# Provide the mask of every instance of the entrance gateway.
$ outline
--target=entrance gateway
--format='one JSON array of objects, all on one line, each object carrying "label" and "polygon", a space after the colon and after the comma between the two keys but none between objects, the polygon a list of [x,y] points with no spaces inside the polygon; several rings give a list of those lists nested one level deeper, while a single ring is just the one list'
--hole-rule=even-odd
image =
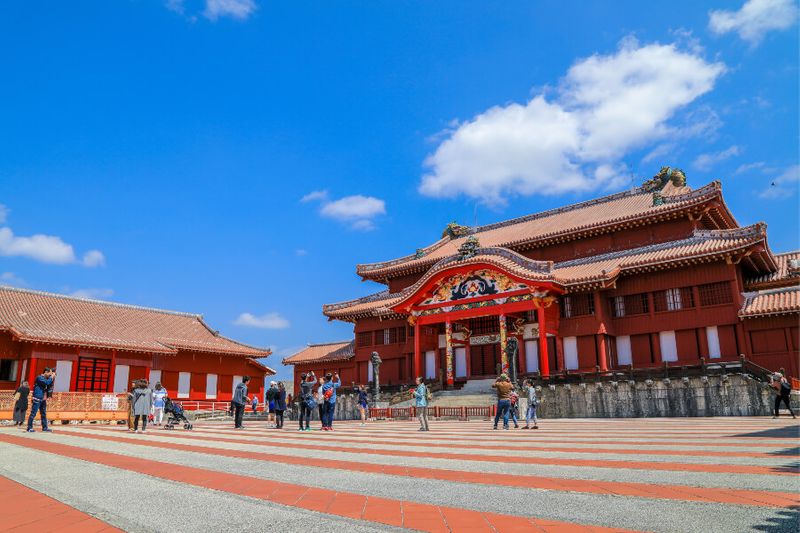
[{"label": "entrance gateway", "polygon": [[[435,362],[435,353],[430,350],[443,345],[447,384],[452,386],[456,377],[495,376],[498,368],[508,374],[510,365],[508,347],[510,338],[516,338],[518,346],[523,346],[526,339],[536,338],[537,370],[544,376],[549,376],[551,350],[548,341],[548,318],[552,319],[556,309],[557,296],[563,292],[552,280],[550,269],[553,263],[532,260],[510,251],[493,248],[480,248],[476,238],[470,237],[461,245],[458,255],[440,261],[413,285],[404,291],[403,297],[391,306],[391,310],[408,316],[408,322],[414,326],[414,347],[413,370],[415,375],[430,375]],[[437,331],[443,329],[443,344],[439,340],[440,335],[435,335],[436,345],[430,346],[430,330]],[[524,362],[518,357],[516,364],[519,369]],[[536,322],[526,331],[524,324]]]}]

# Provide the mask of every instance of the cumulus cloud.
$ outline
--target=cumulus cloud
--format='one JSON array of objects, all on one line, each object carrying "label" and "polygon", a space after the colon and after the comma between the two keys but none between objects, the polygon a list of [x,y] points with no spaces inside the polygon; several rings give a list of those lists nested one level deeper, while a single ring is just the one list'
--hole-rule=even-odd
[{"label": "cumulus cloud", "polygon": [[368,231],[375,228],[374,219],[379,216],[386,214],[385,201],[374,197],[361,195],[353,195],[330,201],[327,191],[314,191],[302,197],[301,202],[321,201],[320,215],[329,218],[348,224],[353,230]]},{"label": "cumulus cloud", "polygon": [[12,286],[21,287],[27,286],[27,282],[23,279],[17,276],[12,272],[2,272],[0,275],[0,285]]},{"label": "cumulus cloud", "polygon": [[88,288],[84,289],[80,289],[70,292],[70,295],[75,297],[93,299],[108,299],[114,295],[114,291],[109,288]]},{"label": "cumulus cloud", "polygon": [[103,254],[95,249],[86,253],[81,261],[78,261],[73,248],[70,244],[64,242],[60,237],[41,234],[36,234],[29,237],[16,236],[10,228],[4,226],[0,231],[0,255],[12,257],[25,257],[45,263],[58,264],[66,264],[79,263],[89,267],[103,266],[105,260]]},{"label": "cumulus cloud", "polygon": [[774,30],[784,30],[789,28],[797,21],[798,9],[794,0],[748,0],[738,11],[722,10],[714,10],[709,13],[709,29],[716,34],[723,34],[736,31],[740,38],[755,46],[759,44],[767,33]]},{"label": "cumulus cloud", "polygon": [[711,170],[715,165],[732,157],[739,155],[741,150],[738,146],[734,145],[722,151],[711,153],[700,154],[694,161],[693,166],[699,170],[706,171]]},{"label": "cumulus cloud", "polygon": [[214,21],[221,17],[230,17],[240,20],[244,20],[254,13],[257,7],[254,0],[207,0],[204,16],[210,20]]},{"label": "cumulus cloud", "polygon": [[792,165],[784,170],[780,175],[773,179],[769,187],[760,192],[759,196],[764,199],[773,199],[786,198],[795,194],[800,184],[800,165]]},{"label": "cumulus cloud", "polygon": [[596,55],[580,60],[570,68],[551,99],[540,91],[527,102],[492,107],[458,126],[424,162],[429,172],[423,176],[419,189],[422,194],[434,197],[470,196],[488,204],[502,205],[510,195],[556,194],[621,186],[627,179],[622,158],[634,150],[659,142],[691,134],[694,124],[676,125],[668,123],[676,112],[712,89],[716,80],[725,70],[724,64],[707,62],[695,52],[680,50],[677,45],[648,44],[643,46],[633,39],[625,39],[616,54]]},{"label": "cumulus cloud", "polygon": [[233,323],[240,326],[251,327],[263,329],[284,329],[289,327],[290,325],[289,321],[276,312],[268,313],[258,316],[246,312],[241,314]]},{"label": "cumulus cloud", "polygon": [[105,257],[103,253],[97,250],[90,250],[84,254],[81,262],[85,266],[90,267],[105,266]]}]

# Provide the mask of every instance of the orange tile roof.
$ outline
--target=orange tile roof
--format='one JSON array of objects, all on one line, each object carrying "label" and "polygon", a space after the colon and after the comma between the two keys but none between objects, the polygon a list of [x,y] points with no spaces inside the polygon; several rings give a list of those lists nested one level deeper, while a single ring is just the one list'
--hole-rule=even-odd
[{"label": "orange tile roof", "polygon": [[102,348],[109,348],[140,352],[173,354],[180,350],[187,350],[236,356],[265,357],[271,354],[270,349],[259,348],[240,343],[222,336],[207,325],[200,315],[73,297],[58,294],[0,286],[0,330],[10,331],[17,339],[25,341]]},{"label": "orange tile roof", "polygon": [[766,242],[766,227],[762,223],[742,228],[721,230],[696,230],[693,236],[689,238],[557,263],[530,260],[513,251],[502,248],[480,248],[476,256],[460,260],[457,254],[441,260],[413,285],[397,293],[390,293],[386,290],[360,299],[323,306],[323,313],[331,319],[349,320],[369,316],[381,316],[394,313],[391,308],[411,296],[435,274],[454,266],[461,266],[473,263],[495,265],[524,279],[548,281],[567,290],[581,290],[606,284],[625,272],[671,268],[699,260],[722,258],[762,243],[766,262],[772,261]]},{"label": "orange tile roof", "polygon": [[[676,187],[669,182],[660,192],[664,202],[660,205],[653,205],[653,191],[640,187],[624,192],[498,223],[478,227],[474,231],[466,228],[472,234],[476,235],[484,246],[516,249],[538,242],[548,242],[561,238],[580,235],[588,231],[609,231],[625,223],[645,218],[656,220],[662,217],[676,216],[688,208],[699,207],[714,199],[720,199],[717,209],[725,212],[719,219],[731,221],[729,225],[736,226],[735,221],[721,200],[721,184],[715,182],[695,190],[688,187]],[[422,270],[443,258],[454,254],[467,238],[463,235],[455,238],[445,237],[415,254],[384,262],[357,265],[357,273],[367,279],[383,280],[403,272],[412,272]]]},{"label": "orange tile roof", "polygon": [[353,357],[355,345],[354,341],[342,341],[338,342],[315,344],[311,344],[300,351],[282,360],[284,365],[306,364],[308,363],[346,360]]},{"label": "orange tile roof", "polygon": [[755,277],[749,278],[745,280],[745,286],[749,289],[759,289],[800,284],[800,251],[793,251],[774,255],[777,265],[777,270],[774,272]]},{"label": "orange tile roof", "polygon": [[800,287],[788,287],[775,289],[744,293],[745,300],[739,312],[739,316],[743,318],[750,318],[763,316],[787,314],[796,314],[800,313]]}]

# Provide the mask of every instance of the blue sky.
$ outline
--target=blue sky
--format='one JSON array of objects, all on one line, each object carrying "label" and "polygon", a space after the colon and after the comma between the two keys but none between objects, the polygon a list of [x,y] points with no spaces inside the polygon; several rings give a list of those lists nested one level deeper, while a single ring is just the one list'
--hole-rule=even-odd
[{"label": "blue sky", "polygon": [[351,325],[326,322],[320,305],[361,296],[382,288],[355,276],[355,264],[394,258],[435,241],[448,221],[488,223],[627,188],[656,173],[662,164],[682,167],[693,187],[721,178],[727,202],[742,224],[766,220],[773,251],[798,249],[798,40],[796,3],[779,0],[699,2],[502,2],[269,2],[261,0],[101,0],[81,2],[7,2],[0,25],[0,283],[199,313],[227,336],[275,349],[270,366],[306,343],[351,338]]}]

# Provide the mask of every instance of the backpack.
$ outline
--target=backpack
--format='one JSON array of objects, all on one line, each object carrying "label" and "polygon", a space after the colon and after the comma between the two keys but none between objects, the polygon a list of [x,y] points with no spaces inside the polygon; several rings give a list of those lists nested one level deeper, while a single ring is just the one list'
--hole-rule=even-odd
[{"label": "backpack", "polygon": [[324,399],[327,401],[331,399],[333,395],[333,388],[332,388],[325,390],[323,394]]},{"label": "backpack", "polygon": [[792,391],[791,382],[790,384],[789,380],[785,379],[781,380],[781,392],[783,393],[787,393],[787,394]]}]

